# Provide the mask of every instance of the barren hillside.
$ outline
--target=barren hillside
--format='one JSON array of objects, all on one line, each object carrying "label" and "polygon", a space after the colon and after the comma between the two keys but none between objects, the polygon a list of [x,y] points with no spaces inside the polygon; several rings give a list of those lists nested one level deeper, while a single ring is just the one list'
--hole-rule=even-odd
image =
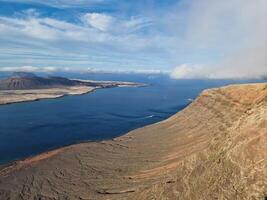
[{"label": "barren hillside", "polygon": [[162,200],[169,199],[193,200],[198,199],[206,200],[211,199],[263,199],[267,194],[267,84],[251,84],[249,85],[238,85],[204,91],[198,98],[185,109],[165,121],[133,131],[111,141],[107,141],[74,145],[46,153],[2,168],[0,172],[0,199],[50,200],[59,199],[78,199],[83,200],[90,199],[118,199],[147,200],[158,199]]}]

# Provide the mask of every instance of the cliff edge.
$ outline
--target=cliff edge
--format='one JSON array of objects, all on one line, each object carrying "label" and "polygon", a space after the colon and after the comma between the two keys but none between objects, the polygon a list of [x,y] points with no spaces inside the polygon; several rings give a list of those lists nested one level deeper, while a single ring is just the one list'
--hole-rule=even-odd
[{"label": "cliff edge", "polygon": [[70,146],[49,152],[3,167],[0,171],[0,199],[25,199],[30,200],[39,199],[43,200],[68,199],[92,200],[97,199],[136,199],[140,200],[165,199],[180,199],[184,200],[207,199],[264,199],[267,195],[267,84],[259,84],[235,85],[203,91],[200,96],[185,109],[164,121],[132,131],[125,135],[109,141],[85,143]]}]

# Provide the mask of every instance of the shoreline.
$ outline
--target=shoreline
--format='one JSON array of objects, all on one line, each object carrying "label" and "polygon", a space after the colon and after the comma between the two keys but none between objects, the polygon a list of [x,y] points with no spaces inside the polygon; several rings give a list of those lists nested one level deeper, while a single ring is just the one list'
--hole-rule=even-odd
[{"label": "shoreline", "polygon": [[96,90],[101,89],[106,89],[120,87],[141,87],[146,86],[145,84],[122,82],[113,82],[117,84],[115,85],[107,86],[103,87],[99,86],[92,87],[94,86],[80,86],[62,87],[58,88],[40,89],[18,90],[0,90],[0,106],[15,104],[27,102],[31,102],[43,100],[48,99],[54,99],[66,97],[66,96],[83,95],[93,92]]},{"label": "shoreline", "polygon": [[[95,88],[89,91],[86,91],[82,93],[77,94],[65,93],[67,94],[56,95],[53,97],[43,97],[32,99],[31,99],[20,101],[9,102],[3,103],[0,102],[0,106],[2,106],[14,104],[19,104],[23,103],[32,102],[44,100],[64,98],[64,97],[78,95],[83,95],[93,92],[98,89],[102,89],[100,88]],[[29,89],[28,91],[30,91]]]},{"label": "shoreline", "polygon": [[[133,88],[138,87],[144,87],[148,85],[146,84],[142,84],[130,82],[121,82],[122,85],[118,85],[110,87],[98,87],[98,86],[93,88],[91,87],[78,86],[78,88],[85,88],[88,90],[77,93],[70,93],[59,95],[52,97],[45,97],[39,98],[20,101],[14,102],[1,103],[1,100],[0,103],[0,107],[3,106],[8,106],[13,104],[17,104],[28,103],[44,100],[50,100],[62,98],[69,96],[80,95],[85,95],[94,92],[99,89],[108,89],[124,87],[129,87]],[[49,152],[68,147],[69,146],[73,146],[85,143],[98,142],[100,142],[112,140],[125,134],[124,132],[122,135],[111,138],[95,140],[85,140],[58,146],[38,153],[19,158],[13,159],[6,161],[0,163],[0,175],[2,169],[7,167],[11,165],[16,165],[18,162],[23,161],[29,158],[30,159],[40,155],[49,153]],[[34,90],[28,90],[24,92],[31,93],[31,91],[36,91],[36,89],[32,89]],[[50,88],[53,89],[66,89],[66,87],[64,88]],[[44,91],[48,89],[46,89],[41,89],[37,91]],[[119,84],[117,83],[119,82],[112,81],[110,81],[110,82]],[[18,92],[22,92],[24,91],[18,90]],[[129,85],[123,85],[125,84],[131,84]],[[14,92],[12,91],[6,91],[9,92]],[[0,89],[0,93],[1,95],[1,91]]]},{"label": "shoreline", "polygon": [[32,102],[47,99],[51,99],[62,98],[66,96],[79,95],[87,94],[88,93],[92,92],[98,88],[96,87],[64,87],[60,88],[41,89],[21,90],[6,90],[0,91],[0,106],[3,105],[8,105],[17,103]]}]

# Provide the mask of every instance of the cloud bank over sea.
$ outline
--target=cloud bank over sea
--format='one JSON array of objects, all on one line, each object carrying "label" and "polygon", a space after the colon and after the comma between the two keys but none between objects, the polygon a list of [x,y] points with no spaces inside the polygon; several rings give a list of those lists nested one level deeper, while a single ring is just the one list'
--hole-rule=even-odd
[{"label": "cloud bank over sea", "polygon": [[267,75],[267,1],[261,0],[251,1],[247,0],[217,1],[205,0],[198,3],[195,1],[191,11],[191,20],[188,26],[187,40],[189,44],[199,48],[199,51],[207,49],[214,49],[214,51],[220,51],[220,57],[211,63],[189,63],[180,65],[175,68],[171,75],[174,78],[253,78],[261,78]]}]

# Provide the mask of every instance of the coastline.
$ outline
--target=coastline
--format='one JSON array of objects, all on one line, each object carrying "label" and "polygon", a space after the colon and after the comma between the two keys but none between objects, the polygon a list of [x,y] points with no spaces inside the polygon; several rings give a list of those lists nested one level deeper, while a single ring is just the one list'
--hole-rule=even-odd
[{"label": "coastline", "polygon": [[38,89],[30,90],[13,90],[7,91],[9,90],[0,91],[0,106],[2,105],[6,105],[16,103],[20,103],[27,102],[36,101],[44,99],[50,99],[61,98],[65,96],[76,95],[80,95],[92,92],[96,89],[98,89],[95,87],[64,87],[60,88],[41,89],[37,90]]},{"label": "coastline", "polygon": [[[265,181],[265,170],[253,170],[263,168],[266,149],[266,136],[265,131],[267,127],[266,119],[267,115],[266,103],[267,89],[266,84],[249,84],[204,90],[199,97],[183,110],[163,121],[134,130],[126,134],[116,138],[99,142],[89,142],[72,145],[46,152],[14,163],[0,170],[0,196],[7,197],[17,194],[29,198],[34,197],[38,194],[45,198],[60,198],[66,195],[71,199],[136,199],[145,200],[153,197],[174,199],[178,197],[184,199],[211,199],[227,197],[231,199],[249,199],[263,197],[265,188],[260,185]],[[244,188],[243,193],[237,193],[232,189],[237,185]],[[257,186],[257,193],[251,185]],[[250,168],[250,163],[254,163],[254,168]],[[29,188],[30,193],[24,191]],[[210,179],[213,183],[210,188]],[[40,190],[39,184],[43,186]]]},{"label": "coastline", "polygon": [[116,85],[108,85],[109,83],[108,81],[107,86],[102,87],[100,86],[91,87],[93,86],[82,86],[62,87],[58,88],[40,89],[18,90],[0,90],[0,106],[3,105],[8,105],[16,103],[30,102],[37,101],[45,99],[52,99],[61,98],[67,96],[78,95],[82,95],[93,92],[94,91],[98,89],[112,88],[117,87],[138,87],[145,86],[145,84],[132,83],[128,82],[113,82],[111,83]]}]

